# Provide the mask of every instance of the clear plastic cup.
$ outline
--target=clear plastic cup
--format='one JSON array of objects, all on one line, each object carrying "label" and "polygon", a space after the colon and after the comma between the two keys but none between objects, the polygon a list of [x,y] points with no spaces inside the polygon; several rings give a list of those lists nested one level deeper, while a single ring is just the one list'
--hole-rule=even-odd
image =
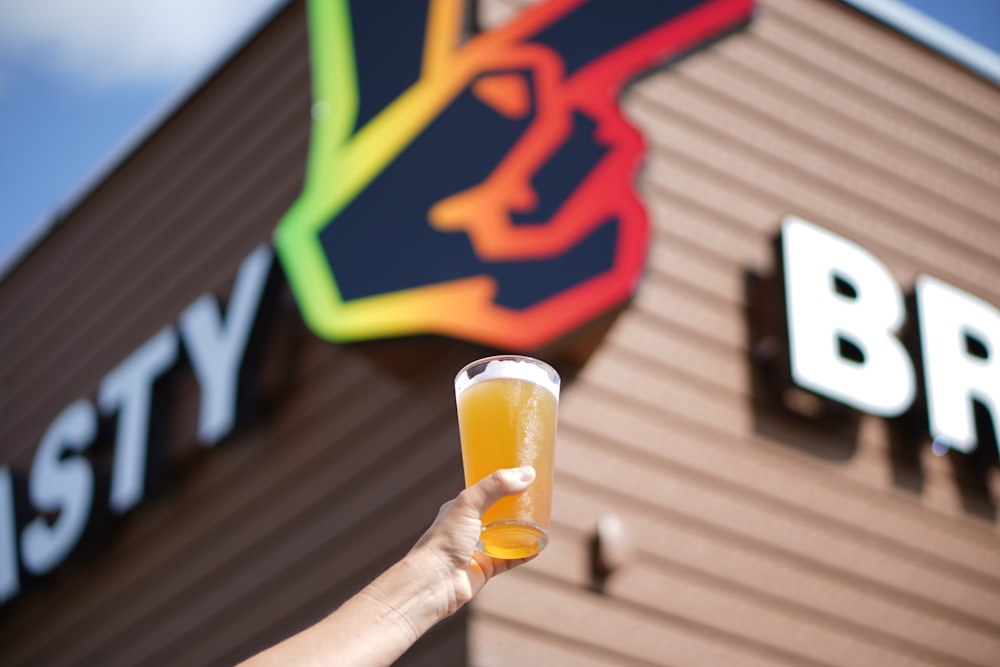
[{"label": "clear plastic cup", "polygon": [[501,355],[478,360],[464,367],[454,379],[466,485],[471,486],[498,469],[532,465],[538,474],[534,482],[525,492],[504,498],[488,509],[483,518],[483,527],[478,549],[487,555],[504,559],[524,558],[540,552],[548,544],[552,499],[554,452],[559,400],[560,376],[551,366],[534,358],[517,355]]}]

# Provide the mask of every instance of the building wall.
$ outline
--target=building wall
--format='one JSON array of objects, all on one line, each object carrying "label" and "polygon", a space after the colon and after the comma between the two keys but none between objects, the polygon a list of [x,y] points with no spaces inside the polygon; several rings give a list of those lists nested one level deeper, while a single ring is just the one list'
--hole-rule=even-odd
[{"label": "building wall", "polygon": [[[0,611],[0,663],[7,665],[229,665],[324,616],[406,550],[462,482],[451,382],[454,372],[472,353],[463,346],[422,342],[337,348],[308,336],[285,288],[265,328],[271,335],[262,357],[259,410],[250,423],[210,451],[195,445],[198,391],[191,369],[184,364],[160,384],[170,410],[164,421],[168,468],[158,493],[148,492],[146,503],[106,528],[53,574],[25,585],[25,592]],[[311,95],[304,4],[295,2],[196,94],[68,217],[0,286],[0,439],[3,462],[26,475],[42,434],[61,409],[82,396],[95,401],[101,378],[206,291],[226,297],[241,260],[268,237],[301,188],[309,132]],[[460,664],[465,652],[464,616],[430,634],[405,665]],[[107,445],[93,457],[104,465],[113,453]]]},{"label": "building wall", "polygon": [[[759,312],[747,294],[776,268],[774,241],[783,216],[796,214],[859,243],[883,260],[906,291],[922,271],[1000,305],[1000,90],[833,0],[763,0],[750,27],[633,86],[622,103],[650,145],[640,185],[655,228],[648,270],[635,299],[602,333],[551,355],[567,377],[561,410],[553,541],[534,563],[491,583],[468,612],[432,631],[403,664],[538,665],[996,665],[1000,654],[1000,539],[997,534],[995,466],[979,486],[949,459],[899,440],[895,425],[847,412],[818,418],[793,411],[768,389],[750,325]],[[319,618],[403,552],[461,483],[451,383],[454,370],[485,350],[456,342],[422,339],[344,346],[323,344],[305,332],[285,289],[271,317],[255,418],[212,450],[194,445],[198,389],[184,364],[159,387],[169,397],[163,487],[61,567],[0,611],[0,661],[5,665],[213,665],[233,662]],[[45,429],[60,410],[81,396],[94,398],[102,376],[206,291],[227,294],[240,261],[268,236],[301,187],[309,130],[309,71],[304,7],[295,1],[96,189],[0,286],[0,460],[26,472]],[[630,562],[600,582],[592,576],[591,542],[599,518],[618,516],[633,547]],[[482,20],[492,24],[517,11],[517,4],[495,0],[482,4]]]},{"label": "building wall", "polygon": [[[894,424],[848,413],[816,419],[794,413],[767,391],[763,373],[755,364],[748,287],[777,267],[774,243],[783,217],[793,213],[856,242],[885,262],[906,293],[918,272],[928,273],[998,305],[1000,294],[1000,90],[840,3],[818,0],[762,0],[749,28],[634,86],[623,104],[648,139],[649,155],[641,186],[656,226],[648,273],[634,301],[562,396],[554,538],[549,549],[530,566],[494,583],[476,601],[471,630],[471,664],[481,667],[508,665],[992,665],[1000,661],[1000,546],[994,509],[999,487],[995,467],[987,475],[988,494],[945,458],[932,457],[927,442],[899,444]],[[595,590],[590,545],[600,518],[618,516],[633,546],[633,558]]]}]

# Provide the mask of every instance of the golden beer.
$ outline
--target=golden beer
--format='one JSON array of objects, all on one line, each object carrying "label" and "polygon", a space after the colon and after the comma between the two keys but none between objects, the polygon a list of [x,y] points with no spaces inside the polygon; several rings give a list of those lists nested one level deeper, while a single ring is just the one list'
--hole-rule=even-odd
[{"label": "golden beer", "polygon": [[456,379],[456,397],[466,485],[470,486],[498,469],[533,465],[537,474],[535,482],[524,492],[501,499],[484,514],[479,550],[491,556],[508,559],[522,558],[535,554],[547,545],[550,523],[554,453],[558,405],[559,376],[550,366],[528,357],[508,356],[490,358],[468,365]]}]

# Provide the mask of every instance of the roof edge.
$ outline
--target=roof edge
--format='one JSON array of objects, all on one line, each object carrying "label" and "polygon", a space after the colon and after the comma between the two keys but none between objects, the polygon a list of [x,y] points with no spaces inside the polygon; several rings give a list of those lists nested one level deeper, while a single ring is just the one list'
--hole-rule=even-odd
[{"label": "roof edge", "polygon": [[899,0],[839,0],[843,3],[849,5],[921,43],[996,84],[1000,85],[1000,54]]}]

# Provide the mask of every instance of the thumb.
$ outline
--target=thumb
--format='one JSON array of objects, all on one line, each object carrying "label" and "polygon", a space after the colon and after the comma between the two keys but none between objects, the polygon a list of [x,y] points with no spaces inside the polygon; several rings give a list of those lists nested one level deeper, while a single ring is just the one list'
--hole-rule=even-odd
[{"label": "thumb", "polygon": [[461,502],[471,508],[480,516],[491,506],[505,496],[516,494],[527,489],[536,478],[536,471],[531,465],[523,467],[497,470],[462,492],[461,497]]}]

